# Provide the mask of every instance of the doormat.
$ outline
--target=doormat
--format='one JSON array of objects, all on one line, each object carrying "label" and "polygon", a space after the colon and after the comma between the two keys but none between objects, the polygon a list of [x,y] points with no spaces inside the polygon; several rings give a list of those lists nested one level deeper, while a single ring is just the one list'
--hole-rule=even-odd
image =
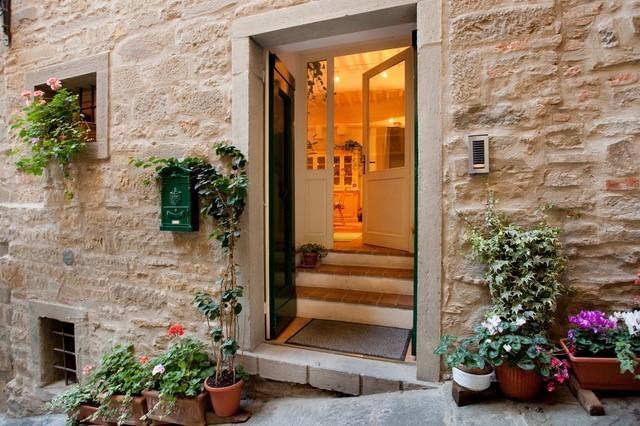
[{"label": "doormat", "polygon": [[411,335],[411,330],[399,328],[326,320],[314,319],[286,341],[288,343],[296,345],[369,356],[398,360],[404,360]]},{"label": "doormat", "polygon": [[362,233],[346,232],[335,232],[334,235],[334,241],[339,242],[350,242],[361,237]]}]

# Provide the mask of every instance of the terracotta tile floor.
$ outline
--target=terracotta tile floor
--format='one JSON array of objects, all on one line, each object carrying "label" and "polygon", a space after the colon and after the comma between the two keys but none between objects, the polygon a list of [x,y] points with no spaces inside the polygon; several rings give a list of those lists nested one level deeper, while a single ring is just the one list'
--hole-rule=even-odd
[{"label": "terracotta tile floor", "polygon": [[306,299],[332,301],[337,302],[389,307],[404,309],[413,309],[413,296],[385,293],[379,293],[339,289],[310,287],[296,286],[296,293],[297,297]]},{"label": "terracotta tile floor", "polygon": [[413,279],[413,270],[407,269],[383,268],[359,266],[348,266],[338,265],[320,264],[313,268],[299,268],[299,272],[308,273],[319,273],[343,275],[350,275],[369,276],[393,278],[406,279]]}]

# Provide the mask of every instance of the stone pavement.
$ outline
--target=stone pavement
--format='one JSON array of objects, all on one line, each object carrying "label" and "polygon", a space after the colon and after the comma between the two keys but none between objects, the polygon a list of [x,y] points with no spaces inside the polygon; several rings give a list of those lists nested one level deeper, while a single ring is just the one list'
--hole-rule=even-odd
[{"label": "stone pavement", "polygon": [[[331,425],[462,425],[466,426],[539,425],[585,426],[590,425],[618,425],[623,426],[640,425],[640,395],[606,398],[602,399],[608,414],[602,417],[589,417],[566,388],[560,388],[555,395],[536,403],[520,403],[504,400],[459,408],[455,406],[450,395],[450,383],[436,389],[423,390],[355,397],[331,398],[281,398],[263,402],[255,401],[249,402],[244,406],[254,413],[247,425],[276,425],[280,426]],[[7,419],[0,416],[0,426],[64,426],[64,416],[42,416],[22,419]]]}]

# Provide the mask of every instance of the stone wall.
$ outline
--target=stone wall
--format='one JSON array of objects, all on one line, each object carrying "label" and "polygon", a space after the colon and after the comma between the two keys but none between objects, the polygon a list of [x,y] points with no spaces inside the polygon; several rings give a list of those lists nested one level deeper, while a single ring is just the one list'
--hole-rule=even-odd
[{"label": "stone wall", "polygon": [[[96,359],[104,347],[117,339],[134,338],[141,352],[152,352],[167,346],[166,326],[178,321],[194,332],[203,332],[198,315],[189,307],[194,290],[207,287],[220,269],[219,255],[207,239],[207,227],[195,236],[158,232],[158,195],[155,187],[142,185],[142,173],[127,164],[130,156],[206,154],[212,142],[230,138],[230,22],[237,17],[304,2],[297,0],[206,0],[182,2],[163,0],[124,0],[104,1],[68,0],[56,2],[13,1],[13,46],[0,49],[0,151],[4,153],[16,142],[7,127],[9,117],[19,109],[27,71],[106,51],[110,52],[110,159],[77,162],[75,200],[66,203],[57,178],[32,178],[17,174],[10,159],[0,156],[0,244],[8,243],[9,256],[0,259],[0,387],[0,411],[6,401],[11,414],[37,411],[42,404],[35,392],[29,331],[28,300],[35,299],[86,308],[90,340],[82,343],[88,359]],[[478,280],[481,271],[466,256],[463,218],[479,218],[488,189],[494,190],[501,206],[521,223],[533,223],[535,207],[553,202],[550,219],[564,229],[563,239],[570,259],[566,280],[578,289],[572,305],[630,307],[632,273],[640,266],[640,224],[639,189],[640,117],[640,1],[604,1],[444,0],[445,41],[444,86],[445,124],[443,329],[446,333],[463,332],[480,314],[488,295]],[[487,132],[491,137],[491,175],[470,177],[467,173],[466,133]],[[74,252],[74,263],[66,266],[61,259],[64,248]]]},{"label": "stone wall", "polygon": [[[479,0],[449,0],[448,5],[448,42],[445,105],[448,110],[444,152],[445,236],[444,254],[443,327],[445,331],[463,332],[482,312],[477,306],[488,302],[479,270],[468,257],[468,247],[464,245],[465,219],[478,220],[489,190],[493,190],[501,208],[520,224],[532,224],[538,219],[534,209],[549,203],[554,207],[547,212],[549,221],[563,229],[562,238],[569,260],[565,278],[577,291],[561,312],[581,307],[628,308],[633,306],[633,273],[640,269],[640,88],[640,2],[631,0],[605,1],[558,0],[552,1]],[[468,176],[465,134],[481,132],[490,134],[491,172],[488,176]]]}]

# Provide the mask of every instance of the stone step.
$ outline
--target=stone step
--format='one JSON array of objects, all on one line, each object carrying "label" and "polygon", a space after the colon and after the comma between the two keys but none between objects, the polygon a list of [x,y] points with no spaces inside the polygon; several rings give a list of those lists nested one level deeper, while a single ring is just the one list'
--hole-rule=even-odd
[{"label": "stone step", "polygon": [[408,295],[390,294],[353,291],[337,289],[322,289],[297,286],[297,317],[343,321],[403,328],[411,328],[413,323],[413,297]]},{"label": "stone step", "polygon": [[266,379],[293,383],[308,384],[317,388],[341,392],[352,395],[361,395],[417,389],[438,388],[439,384],[416,380],[416,364],[392,362],[317,351],[308,349],[275,344],[263,343],[250,352],[246,351],[239,353],[239,361],[246,369],[249,374],[254,374]]},{"label": "stone step", "polygon": [[414,264],[414,260],[412,256],[381,255],[379,254],[367,254],[347,252],[330,251],[327,256],[321,260],[321,265],[333,265],[352,266],[401,269],[413,270]]},{"label": "stone step", "polygon": [[296,277],[296,286],[323,288],[330,288],[347,290],[383,293],[392,293],[404,295],[413,295],[413,272],[405,269],[378,268],[355,266],[348,267],[322,264],[313,269],[307,269],[299,268]]}]

